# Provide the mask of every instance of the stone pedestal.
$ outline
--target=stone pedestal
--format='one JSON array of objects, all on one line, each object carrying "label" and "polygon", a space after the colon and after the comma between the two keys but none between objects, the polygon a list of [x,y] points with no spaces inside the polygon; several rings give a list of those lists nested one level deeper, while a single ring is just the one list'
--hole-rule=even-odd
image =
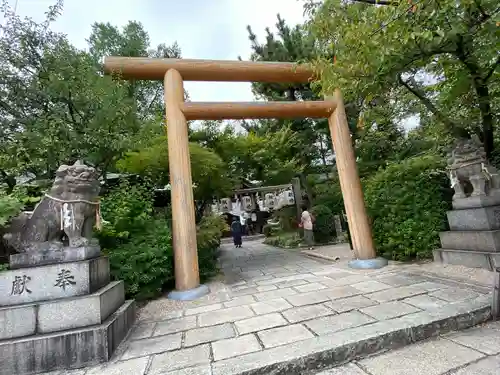
[{"label": "stone pedestal", "polygon": [[434,251],[434,261],[477,268],[484,268],[493,271],[496,267],[500,267],[500,194],[494,191],[489,195],[455,199],[453,203],[453,209],[447,213],[450,231],[440,233],[441,244],[442,248]]},{"label": "stone pedestal", "polygon": [[135,315],[135,301],[126,301],[123,281],[110,282],[108,258],[100,256],[100,249],[92,248],[79,248],[43,253],[24,253],[11,256],[11,270],[0,273],[0,375],[25,375],[58,370],[79,368],[109,360],[115,349],[125,336],[133,323]]}]

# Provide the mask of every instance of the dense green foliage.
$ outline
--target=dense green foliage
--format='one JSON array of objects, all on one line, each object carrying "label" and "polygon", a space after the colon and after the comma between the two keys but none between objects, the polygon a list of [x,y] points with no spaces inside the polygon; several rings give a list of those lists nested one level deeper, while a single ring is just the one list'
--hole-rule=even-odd
[{"label": "dense green foliage", "polygon": [[344,210],[344,206],[342,194],[339,181],[337,175],[334,179],[325,181],[325,182],[315,184],[313,189],[315,198],[314,200],[315,204],[328,207],[334,215],[341,214]]},{"label": "dense green foliage", "polygon": [[2,195],[0,198],[0,227],[4,226],[11,218],[15,216],[20,212],[23,207],[23,205],[19,200],[12,196],[8,195]]},{"label": "dense green foliage", "polygon": [[445,230],[447,225],[446,211],[451,209],[451,191],[444,169],[444,160],[438,156],[429,155],[408,159],[402,162],[392,164],[372,176],[365,181],[365,197],[372,222],[376,247],[380,255],[397,260],[406,260],[412,258],[425,258],[431,256],[431,251],[439,246],[439,232]]},{"label": "dense green foliage", "polygon": [[199,261],[200,277],[202,281],[210,277],[215,276],[218,270],[217,263],[219,247],[221,242],[222,233],[229,230],[229,227],[222,216],[204,216],[197,228],[198,263]]},{"label": "dense green foliage", "polygon": [[[289,25],[278,14],[275,32],[266,28],[266,38],[260,42],[251,27],[247,26],[252,52],[250,60],[311,63],[321,78],[308,84],[253,83],[252,90],[258,99],[298,101],[321,99],[339,87],[343,93],[350,130],[379,254],[394,259],[426,258],[439,243],[438,232],[446,227],[445,213],[449,206],[449,185],[443,172],[445,154],[458,137],[478,133],[492,162],[500,166],[498,121],[500,110],[500,60],[498,56],[500,13],[497,0],[454,0],[424,1],[306,0],[305,9],[308,18],[304,24]],[[65,35],[54,32],[50,27],[62,11],[62,0],[48,10],[46,21],[39,23],[16,16],[4,0],[1,10],[6,14],[0,33],[0,180],[0,228],[23,208],[31,210],[39,200],[58,166],[81,159],[97,169],[105,182],[111,171],[137,175],[142,183],[123,183],[102,197],[103,229],[96,234],[110,258],[113,276],[126,282],[128,296],[153,299],[174,282],[170,207],[154,208],[153,189],[167,186],[170,178],[161,81],[128,81],[102,74],[102,58],[106,55],[181,58],[181,48],[173,41],[153,47],[145,27],[132,20],[120,28],[104,22],[92,25],[86,51],[73,47]],[[205,216],[211,200],[229,196],[244,179],[265,185],[286,184],[298,176],[316,217],[315,234],[316,242],[328,242],[334,234],[333,215],[343,215],[344,207],[327,121],[314,119],[240,121],[241,132],[233,124],[207,120],[189,127],[191,166],[196,211],[199,264],[203,279],[217,273],[217,255],[221,234],[228,229],[220,217]],[[281,225],[264,227],[267,243],[293,248],[301,243],[294,206],[272,213]],[[29,179],[30,185],[17,185]]]},{"label": "dense green foliage", "polygon": [[479,134],[489,156],[493,150],[500,102],[498,98],[500,76],[498,50],[500,11],[497,0],[477,0],[459,1],[451,0],[429,1],[400,1],[387,5],[375,6],[364,1],[325,0],[321,1],[309,0],[306,8],[310,16],[309,29],[316,38],[318,48],[324,52],[331,51],[335,56],[335,60],[319,56],[314,62],[322,77],[318,87],[327,96],[340,86],[348,100],[361,99],[361,112],[390,104],[396,117],[401,118],[416,113],[427,120],[432,116],[434,129],[438,124],[441,141],[449,134],[462,136],[467,132]]},{"label": "dense green foliage", "polygon": [[315,220],[313,225],[314,231],[314,236],[315,242],[320,243],[328,242],[330,240],[335,236],[334,215],[332,211],[328,206],[324,205],[317,205],[311,208],[311,212],[313,215]]},{"label": "dense green foliage", "polygon": [[155,219],[151,218],[140,233],[131,237],[129,241],[124,241],[119,247],[102,249],[108,254],[110,260],[111,272],[114,279],[125,281],[126,293],[129,297],[140,299],[148,299],[156,297],[161,294],[164,286],[171,285],[174,279],[173,266],[173,254],[171,230],[167,225],[164,219]]},{"label": "dense green foliage", "polygon": [[[103,198],[101,211],[104,219],[103,228],[97,234],[104,252],[109,256],[112,275],[116,280],[124,280],[126,288],[127,295],[138,299],[147,299],[159,296],[165,287],[172,287],[174,282],[174,271],[172,237],[168,217],[153,213],[153,199],[150,186],[123,183]],[[217,273],[217,251],[222,233],[227,228],[221,218],[206,217],[202,220],[197,231],[198,252],[201,278],[209,278]]]},{"label": "dense green foliage", "polygon": [[279,232],[274,235],[270,237],[267,237],[264,241],[265,244],[277,247],[286,248],[297,248],[302,242],[302,238],[299,233],[295,232]]}]

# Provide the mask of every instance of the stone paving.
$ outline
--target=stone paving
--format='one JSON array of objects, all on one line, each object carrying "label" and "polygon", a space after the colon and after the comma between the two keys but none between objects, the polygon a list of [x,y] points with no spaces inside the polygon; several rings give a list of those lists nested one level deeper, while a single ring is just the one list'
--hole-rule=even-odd
[{"label": "stone paving", "polygon": [[[53,374],[90,375],[215,375],[238,374],[298,374],[335,365],[387,349],[396,348],[446,332],[482,323],[490,317],[490,289],[412,274],[404,265],[392,264],[380,270],[351,270],[344,261],[335,263],[308,258],[296,251],[272,248],[256,241],[246,244],[241,250],[225,244],[222,249],[221,266],[224,275],[223,282],[213,289],[211,295],[194,302],[173,304],[165,299],[153,301],[141,311],[136,326],[110,362],[96,367]],[[373,363],[373,375],[385,373],[376,370],[376,357],[360,361],[361,368],[372,368],[366,364]],[[326,372],[323,374],[366,374],[354,365],[345,368],[352,372]],[[449,348],[457,344],[450,338],[446,338]],[[150,306],[165,306],[161,310]],[[407,372],[392,372],[399,375]]]},{"label": "stone paving", "polygon": [[317,375],[498,375],[500,371],[500,322],[493,322],[486,325],[444,335],[436,339],[425,341],[380,355],[353,362],[346,365],[317,373]]}]

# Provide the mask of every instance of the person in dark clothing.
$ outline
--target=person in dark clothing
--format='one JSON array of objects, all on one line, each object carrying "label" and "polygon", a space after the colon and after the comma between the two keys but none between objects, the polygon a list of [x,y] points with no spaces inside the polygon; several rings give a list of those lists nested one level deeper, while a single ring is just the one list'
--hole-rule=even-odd
[{"label": "person in dark clothing", "polygon": [[237,248],[241,248],[242,244],[242,227],[240,221],[238,217],[234,217],[231,226],[231,231],[233,239],[234,244]]}]

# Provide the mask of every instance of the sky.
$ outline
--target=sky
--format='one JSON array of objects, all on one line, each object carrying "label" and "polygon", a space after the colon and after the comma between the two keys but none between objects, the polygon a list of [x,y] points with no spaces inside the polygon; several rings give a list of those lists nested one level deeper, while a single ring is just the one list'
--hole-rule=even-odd
[{"label": "sky", "polygon": [[[251,47],[246,26],[250,25],[259,39],[264,40],[266,27],[275,28],[278,12],[290,26],[303,22],[303,1],[297,0],[65,0],[63,13],[53,25],[54,30],[66,34],[73,45],[83,49],[87,47],[86,39],[90,34],[92,24],[96,22],[108,22],[116,26],[124,26],[128,21],[133,20],[141,22],[149,33],[152,47],[162,43],[169,45],[177,42],[181,49],[182,58],[235,60],[240,56],[245,60],[250,58]],[[185,87],[192,101],[250,101],[255,100],[251,92],[250,83],[186,82]],[[54,4],[56,0],[17,0],[17,14],[30,17],[37,21],[44,20],[44,13],[50,5]],[[16,0],[8,0],[13,8]]]}]

